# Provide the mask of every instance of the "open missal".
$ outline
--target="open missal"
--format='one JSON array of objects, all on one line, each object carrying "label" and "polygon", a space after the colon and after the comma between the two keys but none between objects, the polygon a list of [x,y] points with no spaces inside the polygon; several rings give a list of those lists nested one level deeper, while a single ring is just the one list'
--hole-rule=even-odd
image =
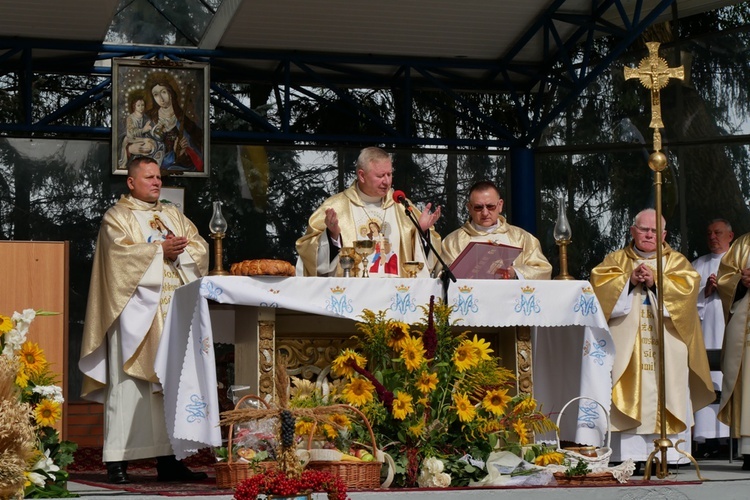
[{"label": "open missal", "polygon": [[457,279],[509,279],[509,268],[522,252],[521,248],[498,243],[473,241],[467,246],[449,267],[451,271]]}]

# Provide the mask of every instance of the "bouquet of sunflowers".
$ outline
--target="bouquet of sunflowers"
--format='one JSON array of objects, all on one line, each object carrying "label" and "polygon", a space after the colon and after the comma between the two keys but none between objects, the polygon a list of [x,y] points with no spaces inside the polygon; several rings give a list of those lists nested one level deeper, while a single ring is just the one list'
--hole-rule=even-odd
[{"label": "bouquet of sunflowers", "polygon": [[68,441],[62,441],[54,425],[61,419],[63,398],[62,391],[39,345],[26,338],[32,321],[37,317],[56,314],[30,309],[16,312],[10,317],[0,314],[0,402],[2,418],[0,425],[0,498],[62,497],[75,496],[66,490],[68,475],[64,468],[72,462],[77,445]]},{"label": "bouquet of sunflowers", "polygon": [[[357,327],[361,334],[357,348],[343,350],[332,364],[332,375],[346,379],[337,396],[344,402],[359,408],[368,418],[379,442],[388,443],[384,448],[396,461],[395,485],[409,487],[419,485],[420,467],[425,462],[434,471],[435,463],[426,459],[433,457],[442,460],[438,477],[440,485],[462,486],[487,475],[479,464],[493,450],[502,448],[521,451],[530,443],[534,432],[548,432],[556,427],[538,408],[536,401],[527,394],[515,394],[515,377],[493,353],[488,342],[468,332],[454,333],[450,316],[453,308],[432,298],[428,307],[424,307],[425,322],[410,325],[387,318],[386,313],[364,310]],[[341,422],[342,427],[333,422],[328,434],[332,436],[344,428],[355,439],[362,430],[350,422]],[[553,451],[535,446],[534,460],[554,462]]]}]

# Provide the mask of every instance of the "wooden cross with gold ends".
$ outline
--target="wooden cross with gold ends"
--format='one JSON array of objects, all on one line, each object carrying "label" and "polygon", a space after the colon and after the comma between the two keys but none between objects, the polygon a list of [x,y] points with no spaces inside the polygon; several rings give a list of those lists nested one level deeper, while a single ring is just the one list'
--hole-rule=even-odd
[{"label": "wooden cross with gold ends", "polygon": [[641,60],[638,68],[624,67],[625,79],[638,78],[643,86],[651,90],[651,121],[649,127],[654,129],[654,151],[661,151],[661,137],[659,129],[664,127],[661,116],[660,95],[660,90],[668,85],[670,78],[684,79],[684,66],[670,68],[665,60],[658,56],[659,42],[646,42],[649,53],[648,57]]}]

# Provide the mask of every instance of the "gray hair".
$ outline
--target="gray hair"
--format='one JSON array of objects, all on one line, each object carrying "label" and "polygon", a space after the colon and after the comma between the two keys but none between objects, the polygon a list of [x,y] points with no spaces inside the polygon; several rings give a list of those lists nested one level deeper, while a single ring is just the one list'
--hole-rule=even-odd
[{"label": "gray hair", "polygon": [[727,219],[721,218],[714,218],[709,222],[709,226],[715,223],[722,223],[726,225],[728,231],[732,232],[732,227],[730,223]]},{"label": "gray hair", "polygon": [[356,168],[367,172],[369,169],[372,163],[387,160],[392,161],[391,155],[384,150],[378,147],[368,147],[361,150],[356,163]]},{"label": "gray hair", "polygon": [[[650,213],[648,212],[654,213],[654,219],[656,216],[656,210],[652,208],[646,208],[648,209],[644,209],[637,213],[633,220],[633,222],[632,227],[636,226],[638,221],[640,217],[646,213]],[[662,214],[661,220],[662,218],[662,230],[665,230],[666,226],[666,220]]]}]

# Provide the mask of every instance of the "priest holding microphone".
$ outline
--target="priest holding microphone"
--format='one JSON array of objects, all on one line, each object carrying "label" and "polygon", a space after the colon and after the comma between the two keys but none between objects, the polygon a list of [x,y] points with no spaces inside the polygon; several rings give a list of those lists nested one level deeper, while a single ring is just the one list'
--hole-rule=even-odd
[{"label": "priest holding microphone", "polygon": [[[391,185],[393,169],[391,155],[380,148],[368,146],[359,153],[356,169],[357,179],[349,188],[327,199],[310,217],[305,235],[295,242],[299,257],[296,274],[306,276],[343,276],[343,271],[339,263],[338,253],[341,248],[351,246],[355,240],[373,240],[374,252],[368,263],[371,277],[405,277],[404,263],[411,261],[417,261],[426,264],[417,276],[428,278],[438,262],[429,244],[439,250],[441,241],[439,234],[432,228],[442,213],[439,206],[433,211],[430,202],[421,213],[412,207],[401,191],[397,191],[397,200]],[[420,230],[416,226],[407,214],[407,210],[411,210]],[[385,265],[373,265],[382,261]],[[405,210],[401,203],[408,206]]]}]

